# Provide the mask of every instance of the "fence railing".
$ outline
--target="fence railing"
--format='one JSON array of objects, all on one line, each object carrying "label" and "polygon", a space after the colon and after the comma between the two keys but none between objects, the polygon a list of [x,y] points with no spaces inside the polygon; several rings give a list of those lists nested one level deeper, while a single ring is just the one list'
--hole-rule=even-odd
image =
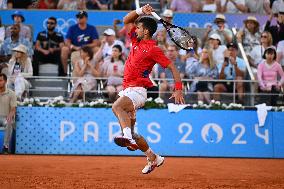
[{"label": "fence railing", "polygon": [[[280,97],[278,101],[278,105],[283,105],[283,92],[277,93],[261,93],[255,92],[258,88],[258,82],[254,80],[211,80],[213,79],[207,80],[204,79],[203,81],[212,83],[214,87],[214,85],[220,83],[233,83],[233,92],[224,92],[220,93],[212,91],[209,92],[210,99],[214,99],[214,95],[221,95],[219,101],[227,103],[238,103],[238,95],[243,95],[243,105],[248,106],[253,106],[262,102],[266,100],[269,105],[269,99],[275,97]],[[67,100],[69,99],[69,95],[73,89],[72,90],[73,82],[71,81],[78,79],[78,77],[72,77],[40,76],[33,76],[29,77],[25,77],[32,83],[39,80],[51,83],[55,80],[65,82],[65,87],[60,88],[56,86],[51,87],[41,86],[32,86],[27,94],[27,97],[40,97],[35,95],[35,93],[45,92],[48,94],[53,91],[61,92],[63,97]],[[106,88],[105,90],[107,78],[103,77],[96,77],[97,82],[97,86],[88,92],[84,92],[83,101],[88,101],[93,99],[102,98],[108,99]],[[199,92],[191,91],[191,84],[197,80],[195,79],[183,79],[182,81],[184,85],[184,94],[186,103],[196,103],[198,100],[197,95],[198,97]],[[168,97],[173,91],[170,89],[162,93],[159,89],[160,85],[165,79],[160,79],[156,78],[152,80],[154,80],[157,85],[155,89],[148,91],[148,95],[154,95],[155,97],[159,97],[163,96],[163,99],[168,103]],[[244,91],[243,93],[238,93],[236,89],[237,89],[237,83],[243,83]],[[46,96],[43,98],[52,98],[52,96]],[[166,79],[168,81],[173,81],[173,79]]]}]

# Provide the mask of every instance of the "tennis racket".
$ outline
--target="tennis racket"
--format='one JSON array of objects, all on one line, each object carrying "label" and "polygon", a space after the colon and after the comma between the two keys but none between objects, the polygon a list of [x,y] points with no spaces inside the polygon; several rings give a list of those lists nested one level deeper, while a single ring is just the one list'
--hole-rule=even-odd
[{"label": "tennis racket", "polygon": [[186,29],[180,27],[167,22],[164,20],[154,12],[151,12],[152,16],[161,22],[165,28],[171,39],[176,45],[182,49],[189,51],[191,51],[193,50],[193,46],[196,42],[195,40],[196,38],[189,33]]}]

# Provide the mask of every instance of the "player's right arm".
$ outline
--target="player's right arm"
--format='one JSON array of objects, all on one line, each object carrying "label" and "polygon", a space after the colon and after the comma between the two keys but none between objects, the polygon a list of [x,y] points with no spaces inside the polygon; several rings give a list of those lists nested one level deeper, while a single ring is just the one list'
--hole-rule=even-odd
[{"label": "player's right arm", "polygon": [[134,23],[137,18],[141,15],[151,15],[151,11],[152,12],[155,10],[148,4],[147,4],[140,8],[137,8],[137,9],[130,12],[124,17],[123,21],[125,25],[132,24]]}]

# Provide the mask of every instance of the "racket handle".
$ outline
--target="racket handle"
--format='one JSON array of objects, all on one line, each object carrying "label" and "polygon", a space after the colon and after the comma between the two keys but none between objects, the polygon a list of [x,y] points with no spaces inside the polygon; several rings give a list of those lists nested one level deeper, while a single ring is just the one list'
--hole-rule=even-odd
[{"label": "racket handle", "polygon": [[158,20],[161,20],[161,17],[157,14],[155,12],[151,12],[152,16]]}]

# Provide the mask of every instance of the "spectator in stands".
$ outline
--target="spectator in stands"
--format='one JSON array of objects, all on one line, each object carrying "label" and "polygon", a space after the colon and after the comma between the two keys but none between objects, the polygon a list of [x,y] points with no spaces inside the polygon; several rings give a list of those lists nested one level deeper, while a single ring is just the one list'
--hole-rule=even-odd
[{"label": "spectator in stands", "polygon": [[[14,24],[18,24],[20,27],[20,37],[26,38],[27,39],[31,41],[32,41],[31,30],[29,26],[23,24],[23,23],[25,20],[25,19],[21,11],[15,11],[12,15],[12,19],[14,22]],[[6,28],[6,37],[10,37],[11,35],[11,26],[10,26]]]},{"label": "spectator in stands", "polygon": [[[221,66],[221,70],[219,74],[219,79],[230,80],[243,80],[245,75],[246,68],[244,60],[238,57],[237,58],[238,50],[238,45],[234,43],[231,43],[227,45],[228,49],[225,54],[225,60],[223,64]],[[219,83],[214,86],[214,92],[217,93],[213,95],[215,100],[219,100],[220,98],[220,93],[227,92],[232,93],[234,88],[234,83],[233,81],[231,82]],[[238,94],[238,99],[239,103],[243,103],[243,94],[244,90],[243,83],[241,82],[236,82],[236,88],[235,88]]]},{"label": "spectator in stands", "polygon": [[122,83],[124,72],[124,61],[122,57],[122,47],[119,45],[114,45],[112,48],[112,55],[106,58],[101,67],[103,77],[107,77],[107,81],[106,90],[108,94],[109,98],[111,102],[115,101],[116,99],[117,94],[123,89]]},{"label": "spectator in stands", "polygon": [[92,62],[93,56],[93,50],[91,47],[87,46],[83,46],[80,51],[80,59],[77,60],[74,64],[74,71],[73,73],[75,77],[79,77],[81,78],[75,80],[72,93],[71,94],[71,98],[70,102],[73,103],[77,102],[78,98],[83,98],[84,93],[92,90],[96,86],[97,82],[95,77],[97,77],[100,75],[99,68],[99,64],[95,64],[93,60]]},{"label": "spectator in stands", "polygon": [[[275,47],[269,47],[265,50],[264,55],[264,57],[265,61],[259,64],[258,67],[257,73],[259,84],[261,94],[262,93],[269,93],[268,97],[270,98],[270,102],[272,106],[276,106],[277,102],[278,94],[284,82],[284,74],[283,70],[281,66],[277,61],[276,63],[276,56],[277,56]],[[279,81],[278,78],[282,78]],[[265,98],[267,99],[267,95]],[[277,95],[272,95],[275,94]]]},{"label": "spectator in stands", "polygon": [[197,12],[198,10],[198,1],[196,0],[172,0],[171,2],[170,9],[177,12]]},{"label": "spectator in stands", "polygon": [[33,70],[31,60],[27,55],[27,48],[23,45],[21,44],[15,48],[13,48],[13,53],[12,57],[9,62],[8,66],[9,74],[10,80],[9,78],[8,84],[9,88],[15,91],[17,99],[20,101],[23,99],[31,85],[28,80],[25,79],[26,76],[32,76],[33,74]]},{"label": "spectator in stands", "polygon": [[2,24],[2,20],[0,16],[0,48],[1,50],[1,46],[4,41],[5,37],[5,28]]},{"label": "spectator in stands", "polygon": [[57,0],[56,1],[54,0],[39,0],[38,3],[38,4],[37,8],[40,9],[56,9],[57,7]]},{"label": "spectator in stands", "polygon": [[119,40],[123,41],[125,46],[126,53],[127,55],[129,51],[131,46],[131,42],[130,35],[128,35],[128,33],[131,29],[133,26],[133,24],[125,25],[119,30],[117,25],[122,23],[122,21],[118,19],[115,19],[113,22],[113,27],[116,34],[116,36]]},{"label": "spectator in stands", "polygon": [[195,79],[195,80],[191,85],[190,90],[196,92],[197,92],[198,97],[198,101],[202,101],[208,103],[210,102],[210,96],[209,92],[213,92],[213,83],[209,81],[201,81],[204,80],[217,79],[218,77],[218,70],[213,60],[212,51],[209,50],[205,48],[203,48],[199,62],[196,62],[191,68],[189,75],[189,77]]},{"label": "spectator in stands", "polygon": [[247,9],[245,5],[245,0],[218,0],[221,4],[221,12],[224,13],[246,13]]},{"label": "spectator in stands", "polygon": [[280,63],[280,64],[284,70],[284,40],[283,40],[279,42],[277,46],[277,62]]},{"label": "spectator in stands", "polygon": [[255,46],[260,45],[260,39],[261,33],[259,27],[259,23],[256,18],[257,17],[252,16],[248,16],[246,20],[244,20],[244,27],[238,31],[237,36],[237,38],[238,42],[242,43],[244,48],[245,53],[248,55]]},{"label": "spectator in stands", "polygon": [[[92,48],[98,46],[99,42],[98,38],[99,38],[96,28],[94,26],[87,24],[88,19],[88,15],[86,11],[80,11],[80,12],[76,14],[77,22],[77,24],[71,26],[68,30],[65,43],[66,43],[66,45],[62,47],[61,53],[61,57],[62,65],[67,65],[67,61],[70,54],[72,51],[71,60],[71,61],[73,65],[75,60],[76,62],[77,60],[80,56],[79,50],[84,46],[88,46]],[[65,74],[68,70],[64,70]]]},{"label": "spectator in stands", "polygon": [[268,0],[245,0],[245,6],[247,10],[245,12],[260,14],[267,14],[267,15],[271,14],[270,1]]},{"label": "spectator in stands", "polygon": [[33,0],[8,0],[7,3],[8,3],[7,6],[8,4],[8,9],[26,9],[33,8]]},{"label": "spectator in stands", "polygon": [[59,0],[58,4],[57,5],[57,9],[70,10],[86,10],[86,4],[85,0]]},{"label": "spectator in stands", "polygon": [[1,0],[0,3],[0,9],[7,9],[7,0]]},{"label": "spectator in stands", "polygon": [[88,0],[86,3],[86,5],[87,9],[92,10],[108,10],[109,8],[110,2],[111,4],[110,0]]},{"label": "spectator in stands", "polygon": [[[115,45],[120,45],[122,48],[122,53],[125,54],[125,49],[124,45],[122,41],[116,39],[115,32],[113,29],[109,28],[105,30],[103,34],[104,36],[104,40],[103,38],[102,43],[103,45],[101,49],[97,52],[95,57],[97,58],[102,57],[104,61],[105,60],[112,55],[112,47]],[[99,55],[97,55],[101,53],[103,54]],[[99,59],[96,60],[99,61]]]},{"label": "spectator in stands", "polygon": [[199,44],[200,44],[199,40],[198,38],[194,36],[194,41],[196,41],[193,45],[193,51],[189,51],[187,52],[184,50],[180,50],[179,53],[181,60],[181,61],[186,63],[185,70],[186,76],[189,76],[189,72],[191,71],[191,67],[200,59],[200,55],[202,51]]},{"label": "spectator in stands", "polygon": [[0,53],[0,61],[3,62],[8,62],[8,61],[11,57],[12,53],[12,49],[16,47],[20,44],[22,44],[26,46],[28,50],[28,53],[27,53],[29,57],[32,57],[33,53],[33,51],[32,44],[26,38],[20,37],[19,32],[20,34],[20,25],[18,24],[13,24],[10,29],[11,31],[11,36],[6,38],[4,41],[3,45],[1,46]]},{"label": "spectator in stands", "polygon": [[211,13],[217,12],[217,6],[215,2],[215,0],[203,0],[202,2],[201,0],[200,7],[200,11],[203,12],[213,12]]},{"label": "spectator in stands", "polygon": [[265,32],[262,32],[260,41],[260,45],[256,45],[249,54],[248,57],[248,59],[254,73],[256,73],[257,69],[257,67],[264,59],[263,60],[264,53],[266,48],[272,46],[273,42],[273,40],[271,34],[267,31],[263,31]]},{"label": "spectator in stands", "polygon": [[61,50],[64,45],[64,39],[62,34],[58,32],[54,31],[57,25],[57,21],[55,17],[49,17],[46,23],[47,23],[47,30],[38,33],[35,46],[34,57],[33,61],[34,75],[38,75],[40,62],[41,63],[50,63],[57,64],[59,69],[58,72],[60,76],[66,76],[67,64],[62,66],[61,61]]},{"label": "spectator in stands", "polygon": [[278,13],[279,11],[283,11],[284,5],[284,1],[282,0],[275,0],[272,4],[272,10],[274,13]]},{"label": "spectator in stands", "polygon": [[[174,81],[171,73],[169,69],[164,69],[160,67],[158,72],[161,80],[159,92],[160,92],[160,97],[163,98],[165,97],[165,93],[170,90],[170,91],[174,90]],[[172,44],[167,47],[167,56],[175,65],[178,70],[179,70],[181,79],[183,79],[185,75],[185,63],[181,62],[179,58],[178,57],[178,49],[176,45],[175,45]]]},{"label": "spectator in stands", "polygon": [[221,68],[224,62],[224,59],[225,53],[227,49],[225,45],[221,45],[221,38],[218,34],[214,33],[209,38],[209,43],[208,50],[209,48],[211,52],[212,50],[212,57],[214,62],[217,66],[220,74],[221,71]]},{"label": "spectator in stands", "polygon": [[226,18],[225,17],[223,14],[217,14],[215,18],[214,23],[215,25],[216,23],[217,27],[216,29],[213,29],[214,25],[213,27],[210,25],[208,26],[204,36],[203,39],[203,43],[205,44],[208,39],[208,36],[210,36],[215,33],[216,33],[220,36],[221,40],[220,40],[222,45],[232,42],[233,36],[233,34],[231,30],[225,27]]},{"label": "spectator in stands", "polygon": [[[153,35],[156,40],[157,40],[157,34],[161,32],[161,31],[165,33],[166,33],[166,41],[167,43],[171,43],[171,41],[170,37],[167,33],[165,27],[162,25],[164,24],[158,23],[158,27],[157,30],[154,35]],[[163,13],[161,15],[164,20],[170,23],[174,22],[173,21],[173,11],[169,9],[165,9]]]},{"label": "spectator in stands", "polygon": [[113,10],[131,10],[132,6],[133,0],[113,0],[112,7]]},{"label": "spectator in stands", "polygon": [[12,136],[13,126],[15,121],[16,107],[17,105],[15,93],[11,90],[7,88],[6,89],[7,83],[7,76],[4,74],[0,73],[0,121],[0,125],[5,128],[4,140],[3,145],[2,153],[7,154],[9,153],[9,144]]},{"label": "spectator in stands", "polygon": [[278,12],[277,17],[277,24],[275,25],[271,25],[271,22],[274,15],[271,13],[268,20],[267,21],[265,26],[265,30],[270,32],[272,36],[273,40],[273,45],[276,46],[277,46],[278,42],[282,40],[284,40],[284,34],[283,36],[284,30],[284,6],[282,11],[282,9]]}]

